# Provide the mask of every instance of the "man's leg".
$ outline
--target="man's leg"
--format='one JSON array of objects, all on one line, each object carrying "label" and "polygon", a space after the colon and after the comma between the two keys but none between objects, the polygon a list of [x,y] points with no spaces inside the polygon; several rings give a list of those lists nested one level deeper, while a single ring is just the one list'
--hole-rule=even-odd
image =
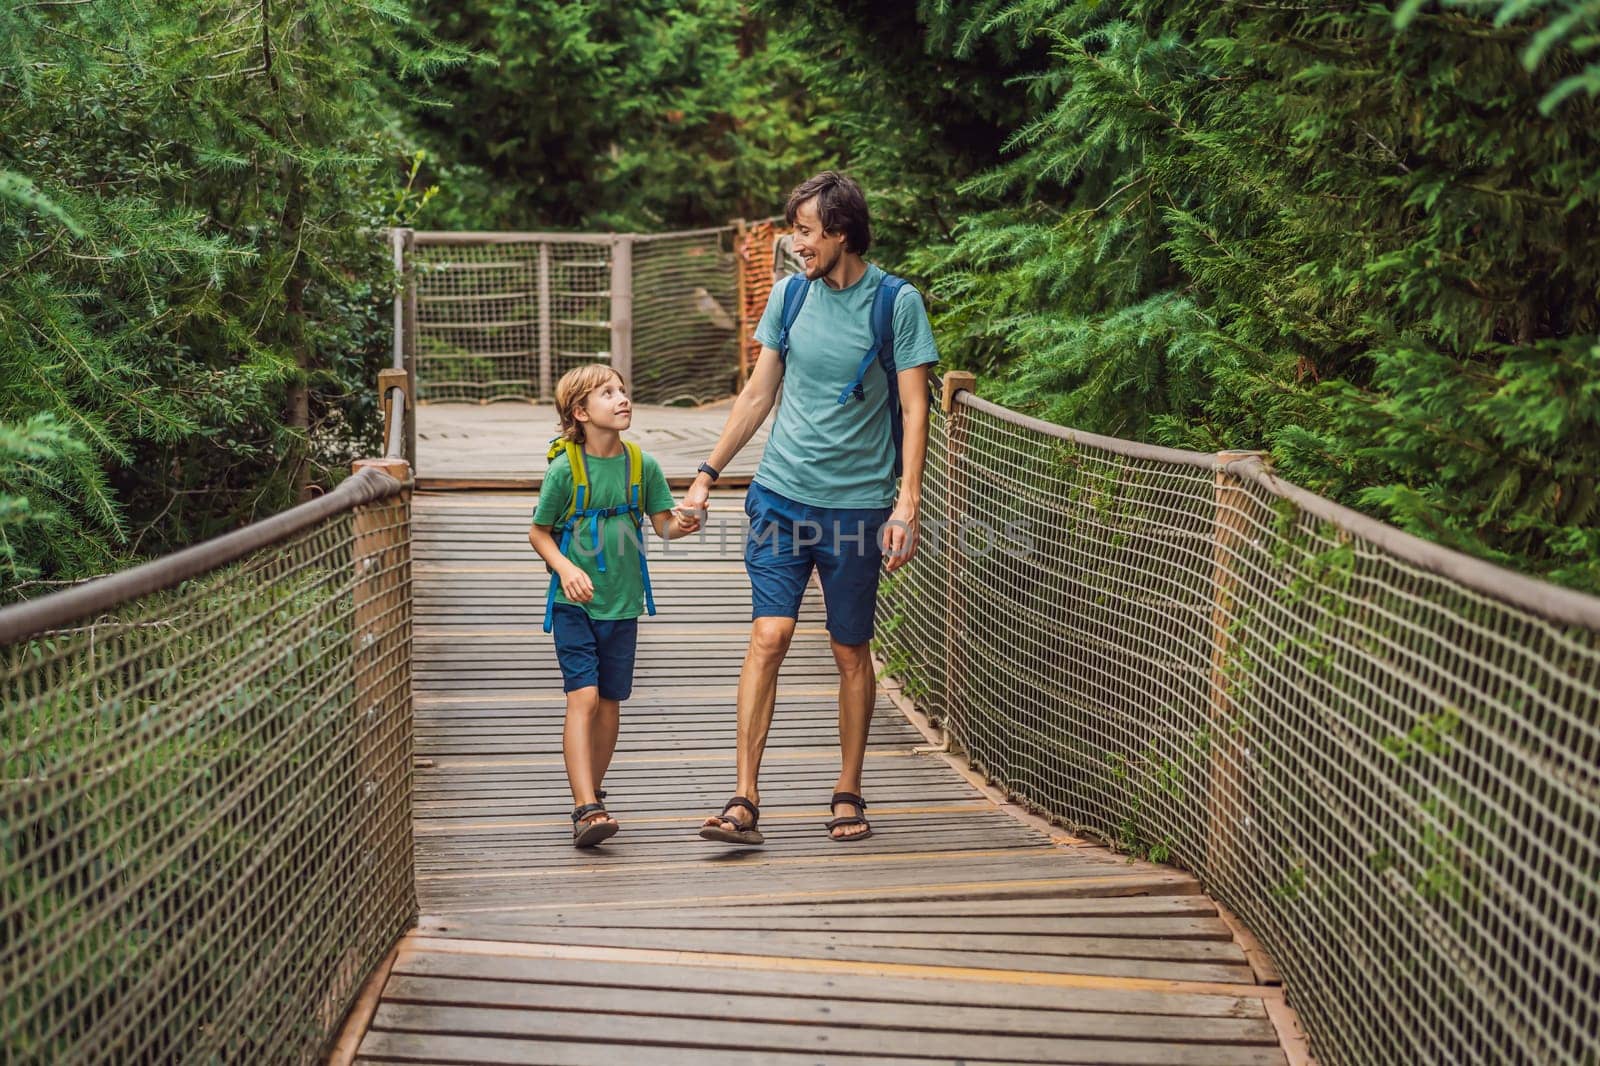
[{"label": "man's leg", "polygon": [[[746,496],[746,513],[752,523],[743,554],[752,589],[752,632],[737,689],[736,794],[759,806],[759,772],[775,707],[778,674],[794,634],[799,610],[813,566],[809,549],[820,540],[820,528],[806,520],[806,507],[754,483]],[[730,820],[745,828],[751,825],[754,815],[739,806],[705,819],[708,828]]]},{"label": "man's leg", "polygon": [[753,620],[750,643],[741,671],[737,697],[737,792],[759,806],[759,772],[774,712],[778,674],[792,640],[797,620],[786,617],[761,617]]},{"label": "man's leg", "polygon": [[[829,511],[825,523],[830,539],[816,554],[818,571],[824,595],[830,643],[839,673],[839,720],[841,768],[834,792],[847,792],[860,796],[864,757],[876,693],[876,681],[870,653],[882,556],[878,535],[889,513],[887,509],[842,509]],[[868,833],[867,825],[837,826],[829,832],[834,839],[845,840]],[[840,803],[832,806],[833,818],[861,816],[865,813],[852,804]]]},{"label": "man's leg", "polygon": [[[860,795],[864,758],[876,694],[876,681],[868,643],[848,645],[829,639],[840,676],[839,694],[839,729],[841,753],[841,769],[834,791]],[[839,826],[830,833],[837,839],[845,839],[868,831],[865,825]],[[850,817],[861,813],[852,804],[842,803],[833,808],[833,817]]]}]

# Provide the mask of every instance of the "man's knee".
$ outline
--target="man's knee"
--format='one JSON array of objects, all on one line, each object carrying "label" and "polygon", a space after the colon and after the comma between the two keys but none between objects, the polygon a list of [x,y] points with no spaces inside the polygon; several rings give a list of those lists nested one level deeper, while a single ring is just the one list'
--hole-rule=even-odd
[{"label": "man's knee", "polygon": [[844,644],[835,639],[829,640],[838,669],[843,676],[854,676],[873,671],[870,648],[870,643]]},{"label": "man's knee", "polygon": [[781,662],[791,643],[795,627],[795,620],[781,617],[761,617],[753,621],[750,645],[750,653],[753,658],[767,662]]}]

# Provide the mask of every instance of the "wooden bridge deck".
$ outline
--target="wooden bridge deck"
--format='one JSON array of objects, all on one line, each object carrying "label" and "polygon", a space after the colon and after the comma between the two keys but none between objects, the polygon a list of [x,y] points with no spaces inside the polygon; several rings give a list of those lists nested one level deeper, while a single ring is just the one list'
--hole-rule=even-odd
[{"label": "wooden bridge deck", "polygon": [[622,832],[596,851],[573,850],[560,746],[563,695],[550,639],[541,632],[545,573],[525,541],[532,493],[419,493],[414,506],[416,773],[415,856],[422,918],[401,944],[358,1052],[360,1062],[635,1064],[1038,1063],[1285,1064],[1274,1017],[1281,1011],[1280,989],[1258,984],[1239,942],[1188,874],[1127,860],[1044,828],[997,804],[937,752],[887,692],[880,691],[864,783],[876,835],[863,844],[832,843],[820,828],[837,768],[835,677],[816,590],[811,591],[785,671],[762,783],[766,848],[740,850],[698,839],[695,828],[732,791],[735,684],[748,630],[748,586],[741,566],[742,496],[719,492],[707,535],[651,548],[660,616],[642,621],[635,695],[624,706],[619,752],[605,783]]},{"label": "wooden bridge deck", "polygon": [[[549,439],[555,435],[558,420],[553,406],[507,401],[483,405],[468,403],[424,403],[417,410],[417,477],[422,488],[459,488],[536,489],[544,472]],[[675,485],[693,477],[697,465],[708,456],[723,428],[732,400],[695,408],[636,405],[633,431],[627,435],[661,462],[664,472]],[[754,474],[767,433],[764,427],[723,473],[723,483],[745,483]]]}]

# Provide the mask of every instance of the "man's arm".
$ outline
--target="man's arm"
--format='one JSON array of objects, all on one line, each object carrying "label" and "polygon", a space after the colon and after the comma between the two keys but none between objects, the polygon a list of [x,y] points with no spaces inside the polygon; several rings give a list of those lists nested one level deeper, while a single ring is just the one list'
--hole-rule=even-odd
[{"label": "man's arm", "polygon": [[[777,398],[783,375],[783,366],[776,349],[763,346],[745,388],[738,394],[720,437],[705,461],[719,471],[725,468],[754,435],[770,414]],[[697,476],[683,499],[680,509],[694,522],[696,530],[705,512],[711,486],[711,478],[701,471]]]},{"label": "man's arm", "polygon": [[917,548],[919,514],[929,423],[929,386],[931,363],[897,372],[897,380],[902,416],[902,472],[898,497],[884,532],[885,571],[893,572],[911,560]]}]

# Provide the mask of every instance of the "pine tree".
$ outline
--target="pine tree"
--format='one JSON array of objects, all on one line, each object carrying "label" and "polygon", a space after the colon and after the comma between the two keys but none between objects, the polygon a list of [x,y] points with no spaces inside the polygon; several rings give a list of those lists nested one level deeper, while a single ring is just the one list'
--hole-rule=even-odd
[{"label": "pine tree", "polygon": [[[957,362],[1002,374],[1000,399],[1083,428],[1204,448],[1269,447],[1281,473],[1436,539],[1583,587],[1600,588],[1600,521],[1593,480],[1600,463],[1600,253],[1600,115],[1595,96],[1596,6],[1579,0],[1404,4],[1397,13],[1363,3],[1229,5],[1028,1],[918,6],[915,45],[941,59],[969,60],[983,49],[1045,42],[1049,61],[1032,70],[1022,57],[1006,69],[1028,102],[1003,153],[973,163],[976,178],[937,193],[903,180],[897,194],[953,199],[964,213],[953,240],[924,218],[909,262],[933,282],[941,340]],[[867,46],[842,33],[839,68],[868,61]],[[903,105],[874,101],[839,120],[847,127]],[[879,15],[850,13],[852,26],[870,26]]]},{"label": "pine tree", "polygon": [[69,577],[98,572],[126,553],[159,551],[221,530],[291,503],[309,481],[335,481],[347,457],[376,443],[371,382],[386,350],[384,249],[370,230],[409,210],[397,168],[407,149],[394,121],[397,80],[427,73],[457,58],[410,24],[405,6],[389,2],[158,3],[153,0],[106,0],[92,5],[21,5],[0,12],[0,264],[0,419],[19,443],[0,467],[0,494],[29,498],[32,515],[53,515],[54,536],[30,539],[7,560],[13,573]]}]

